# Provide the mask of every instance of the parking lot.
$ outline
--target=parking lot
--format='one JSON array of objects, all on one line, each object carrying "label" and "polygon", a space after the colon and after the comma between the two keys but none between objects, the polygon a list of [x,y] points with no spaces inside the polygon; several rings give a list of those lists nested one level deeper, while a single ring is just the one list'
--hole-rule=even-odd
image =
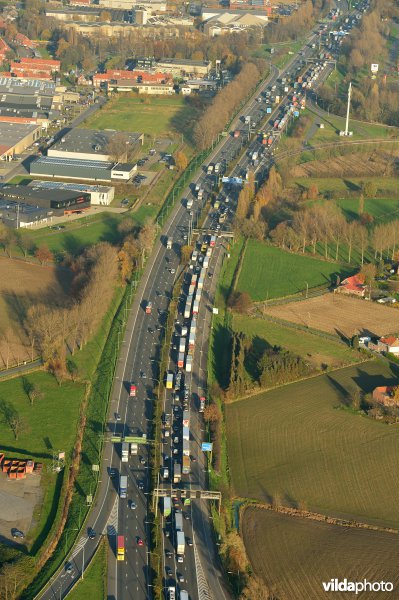
[{"label": "parking lot", "polygon": [[0,473],[0,540],[6,544],[24,543],[24,539],[13,539],[12,532],[14,528],[21,531],[26,537],[31,527],[34,510],[37,505],[42,499],[41,476],[36,473],[30,474],[24,479],[9,479],[6,474]]}]

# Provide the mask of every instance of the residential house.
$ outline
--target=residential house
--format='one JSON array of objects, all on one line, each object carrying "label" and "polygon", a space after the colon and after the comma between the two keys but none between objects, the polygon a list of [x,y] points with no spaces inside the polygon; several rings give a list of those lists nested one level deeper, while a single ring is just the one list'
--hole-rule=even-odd
[{"label": "residential house", "polygon": [[377,341],[377,347],[379,352],[383,352],[390,353],[395,355],[399,355],[399,338],[393,335],[390,336],[382,337]]},{"label": "residential house", "polygon": [[336,290],[337,292],[361,297],[365,297],[366,291],[366,287],[364,284],[364,277],[359,273],[343,280]]},{"label": "residential house", "polygon": [[395,406],[399,406],[399,398],[395,398],[394,389],[396,389],[392,386],[377,386],[373,391],[372,396],[374,401],[385,406],[391,407]]}]

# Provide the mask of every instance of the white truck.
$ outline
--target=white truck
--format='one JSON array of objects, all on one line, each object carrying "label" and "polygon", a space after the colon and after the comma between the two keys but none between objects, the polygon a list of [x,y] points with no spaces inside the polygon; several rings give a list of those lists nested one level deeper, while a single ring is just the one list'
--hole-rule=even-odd
[{"label": "white truck", "polygon": [[187,209],[190,210],[192,208],[193,204],[193,200],[190,198],[188,198],[186,204]]},{"label": "white truck", "polygon": [[121,461],[124,462],[128,462],[129,454],[129,443],[123,441],[122,446]]},{"label": "white truck", "polygon": [[168,589],[168,597],[167,595],[168,600],[176,600],[176,588],[172,586],[169,586]]},{"label": "white truck", "polygon": [[131,443],[130,446],[130,454],[133,455],[137,455],[138,453],[138,444],[136,443]]},{"label": "white truck", "polygon": [[168,249],[172,249],[172,247],[173,241],[171,237],[168,237],[167,239],[166,248]]},{"label": "white truck", "polygon": [[[183,560],[185,549],[185,539],[184,532],[182,531],[177,531],[176,536],[176,552],[178,559],[178,562],[183,562]],[[182,560],[179,560],[180,556]]]}]

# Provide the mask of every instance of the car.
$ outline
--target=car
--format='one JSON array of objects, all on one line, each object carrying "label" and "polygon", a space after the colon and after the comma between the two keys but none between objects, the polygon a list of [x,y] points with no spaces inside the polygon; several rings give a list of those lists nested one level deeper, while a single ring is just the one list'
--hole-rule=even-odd
[{"label": "car", "polygon": [[180,573],[177,574],[177,579],[179,583],[184,583],[185,581],[184,576]]},{"label": "car", "polygon": [[167,567],[166,565],[165,570],[167,577],[171,577],[173,573],[171,568],[168,565]]},{"label": "car", "polygon": [[137,545],[140,546],[144,546],[144,543],[141,537],[137,537]]},{"label": "car", "polygon": [[11,531],[12,537],[15,539],[24,539],[25,537],[24,533],[18,529],[17,528],[13,528]]},{"label": "car", "polygon": [[146,463],[146,459],[144,457],[140,457],[140,463],[143,465],[147,464]]},{"label": "car", "polygon": [[150,327],[148,327],[147,331],[149,332],[147,333],[153,334],[154,332],[154,330]]},{"label": "car", "polygon": [[183,516],[185,520],[190,520],[190,516],[186,511],[185,513],[184,511]]},{"label": "car", "polygon": [[90,540],[92,540],[96,538],[96,533],[94,529],[90,528],[89,529],[88,536]]},{"label": "car", "polygon": [[141,480],[139,483],[138,481],[138,489],[140,490],[144,490],[144,484]]},{"label": "car", "polygon": [[190,547],[194,546],[193,545],[192,539],[191,538],[187,538],[187,545]]},{"label": "car", "polygon": [[177,273],[176,272],[176,271],[173,267],[171,270],[170,268],[170,273],[173,274]]},{"label": "car", "polygon": [[135,501],[131,500],[130,504],[130,508],[131,510],[135,510],[137,507],[137,505]]},{"label": "car", "polygon": [[177,558],[177,562],[182,563],[183,563],[183,557],[182,555],[178,555]]},{"label": "car", "polygon": [[65,564],[65,569],[66,573],[71,574],[73,571],[73,565],[69,562]]},{"label": "car", "polygon": [[112,479],[116,477],[117,473],[116,469],[114,468],[110,468],[109,473],[110,478]]},{"label": "car", "polygon": [[166,551],[165,549],[165,556],[168,558],[172,558],[173,556],[172,552],[171,551],[167,549]]},{"label": "car", "polygon": [[115,420],[117,421],[121,421],[121,417],[119,413],[115,413]]}]

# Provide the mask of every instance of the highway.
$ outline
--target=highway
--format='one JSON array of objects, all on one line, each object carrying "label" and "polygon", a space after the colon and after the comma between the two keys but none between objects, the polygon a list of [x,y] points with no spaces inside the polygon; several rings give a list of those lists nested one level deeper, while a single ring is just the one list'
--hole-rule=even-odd
[{"label": "highway", "polygon": [[[214,174],[206,175],[207,165],[203,166],[184,193],[184,201],[176,205],[148,261],[131,309],[114,382],[109,415],[108,432],[112,434],[140,437],[149,433],[153,412],[153,388],[158,384],[159,352],[163,339],[168,307],[175,281],[180,271],[179,249],[187,240],[215,180]],[[107,536],[110,544],[107,598],[111,600],[152,598],[148,560],[149,524],[147,520],[149,496],[148,445],[140,444],[138,454],[129,456],[128,462],[121,461],[121,444],[107,443],[105,447],[101,469],[101,481],[96,502],[87,521],[87,528],[74,548],[66,564],[41,597],[46,598],[62,598],[82,574],[82,565],[86,568],[102,535]],[[209,508],[204,500],[194,500],[190,506],[182,506],[180,501],[175,504],[185,515],[184,532],[186,543],[183,562],[177,562],[173,516],[163,522],[163,554],[159,557],[165,569],[164,587],[188,590],[190,600],[222,599],[230,597],[219,564],[209,516]],[[230,229],[238,190],[225,187],[219,196],[222,203],[229,197],[226,223],[217,228],[218,213],[214,209],[205,225],[217,235],[217,241],[211,255],[197,319],[199,332],[196,341],[193,358],[193,371],[182,384],[186,386],[190,413],[190,441],[191,471],[177,487],[206,490],[207,480],[205,457],[200,445],[204,437],[204,423],[199,410],[199,399],[206,391],[207,346],[211,320],[211,311],[218,273],[226,253],[226,242],[222,232]],[[263,127],[262,121],[266,119],[266,92],[277,94],[272,88],[289,72],[291,76],[299,69],[306,70],[305,60],[318,51],[311,48],[319,36],[313,32],[302,49],[280,73],[275,69],[232,125],[232,131],[240,130],[240,137],[224,137],[207,162],[227,164],[241,151],[247,132],[242,117],[249,116],[254,125],[249,132],[250,146],[234,168],[233,174],[241,178],[253,166],[252,151],[264,151],[264,147],[254,132]],[[185,393],[182,387],[183,398],[168,391],[163,399],[165,413],[170,415],[171,435],[167,436],[162,450],[163,466],[167,466],[172,477],[174,458],[181,456],[181,421]],[[273,148],[265,151],[257,168],[259,178],[264,176],[273,160]],[[292,99],[292,88],[289,93],[281,93],[281,100],[267,119],[272,120]],[[125,560],[116,561],[116,535],[124,536]],[[128,477],[127,498],[119,498],[120,475]],[[174,372],[176,360],[176,337],[172,340],[170,369]],[[187,274],[179,309],[181,313],[188,285]],[[179,313],[175,331],[180,334],[184,318]],[[203,202],[199,200],[195,187],[204,190]],[[136,386],[136,397],[129,396],[131,382]],[[166,237],[173,240],[172,249],[166,249]],[[193,209],[187,210],[186,199],[193,199]],[[147,302],[152,302],[151,314],[145,314]],[[93,540],[87,534],[92,530],[97,533]],[[171,480],[162,484],[171,489]],[[199,268],[197,261],[189,272]],[[180,439],[174,443],[174,430]]]}]

